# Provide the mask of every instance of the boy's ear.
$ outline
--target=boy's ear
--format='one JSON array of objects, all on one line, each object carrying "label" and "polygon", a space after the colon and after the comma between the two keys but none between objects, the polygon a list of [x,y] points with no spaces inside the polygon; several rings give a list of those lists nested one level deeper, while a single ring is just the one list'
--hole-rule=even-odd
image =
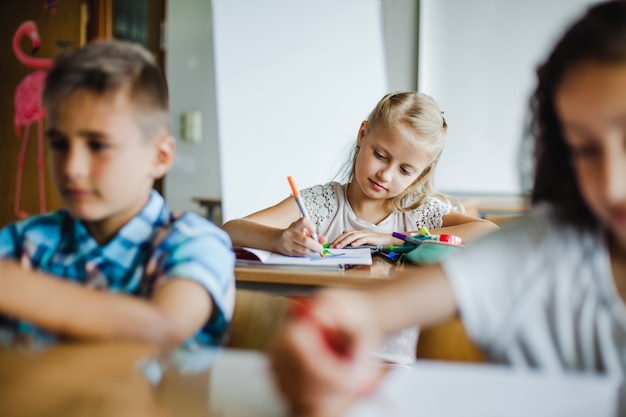
[{"label": "boy's ear", "polygon": [[163,131],[155,141],[155,154],[153,164],[152,174],[154,179],[158,179],[164,176],[170,169],[173,163],[175,155],[175,140],[169,131]]},{"label": "boy's ear", "polygon": [[357,146],[360,147],[362,143],[364,137],[366,133],[368,125],[368,123],[367,121],[363,121],[360,126],[357,137]]}]

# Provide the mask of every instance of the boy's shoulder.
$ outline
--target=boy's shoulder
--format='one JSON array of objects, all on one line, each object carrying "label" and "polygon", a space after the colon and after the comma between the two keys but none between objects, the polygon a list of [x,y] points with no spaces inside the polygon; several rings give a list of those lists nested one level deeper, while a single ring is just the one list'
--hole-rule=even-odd
[{"label": "boy's shoulder", "polygon": [[230,240],[227,233],[209,220],[191,211],[183,211],[181,212],[171,213],[169,222],[160,225],[156,237],[156,243],[160,245],[163,241],[167,241],[168,245],[175,245],[191,239],[200,239],[208,237],[223,241],[226,245],[230,246]]},{"label": "boy's shoulder", "polygon": [[172,212],[171,216],[171,220],[168,227],[173,230],[182,232],[186,235],[193,236],[203,235],[209,233],[215,233],[219,234],[226,233],[220,228],[212,222],[196,213],[189,211],[183,211],[179,212]]},{"label": "boy's shoulder", "polygon": [[28,247],[27,251],[33,253],[37,251],[55,251],[61,244],[64,238],[68,233],[67,229],[71,219],[66,211],[63,210],[55,212],[30,217],[8,225],[0,230],[0,257],[15,258],[20,257],[24,250]]},{"label": "boy's shoulder", "polygon": [[33,240],[43,243],[47,241],[58,241],[62,236],[71,219],[68,213],[64,210],[60,210],[53,212],[29,217],[25,219],[9,224],[1,231],[3,236],[7,235],[11,237],[15,240],[22,240],[27,234]]}]

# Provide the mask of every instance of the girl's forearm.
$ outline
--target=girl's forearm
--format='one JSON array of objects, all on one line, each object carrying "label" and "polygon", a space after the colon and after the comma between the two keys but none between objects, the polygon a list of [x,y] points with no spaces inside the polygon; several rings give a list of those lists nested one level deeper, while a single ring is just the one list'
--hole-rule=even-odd
[{"label": "girl's forearm", "polygon": [[366,292],[374,312],[373,316],[378,320],[376,324],[383,333],[389,334],[410,326],[417,325],[426,327],[447,321],[455,317],[457,313],[457,305],[452,288],[445,275],[442,268],[438,265],[405,268],[395,279]]},{"label": "girl's forearm", "polygon": [[459,236],[465,241],[473,240],[499,229],[497,225],[491,222],[483,220],[477,220],[472,222],[430,230],[430,234],[440,234],[445,233]]},{"label": "girl's forearm", "polygon": [[257,248],[272,251],[276,251],[277,246],[282,230],[274,227],[267,226],[263,224],[244,219],[236,219],[225,223],[222,227],[230,236],[233,245]]}]

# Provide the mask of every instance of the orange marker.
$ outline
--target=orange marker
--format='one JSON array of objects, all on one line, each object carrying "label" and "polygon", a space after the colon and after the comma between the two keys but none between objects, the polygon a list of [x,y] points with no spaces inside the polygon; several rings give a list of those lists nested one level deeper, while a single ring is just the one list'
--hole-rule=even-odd
[{"label": "orange marker", "polygon": [[[292,194],[300,210],[302,217],[308,218],[308,214],[304,205],[300,197],[300,193],[291,175],[287,177],[292,191]],[[317,242],[319,242],[318,237],[315,231],[314,231],[311,237]],[[319,253],[321,257],[324,257],[323,253]]]}]

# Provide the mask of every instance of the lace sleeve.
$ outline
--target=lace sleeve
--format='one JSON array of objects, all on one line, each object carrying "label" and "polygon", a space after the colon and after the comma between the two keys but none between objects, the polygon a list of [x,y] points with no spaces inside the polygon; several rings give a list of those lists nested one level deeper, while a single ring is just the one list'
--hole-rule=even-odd
[{"label": "lace sleeve", "polygon": [[301,192],[301,196],[311,221],[319,227],[330,218],[331,214],[337,209],[337,200],[331,184],[326,184],[324,185],[318,185],[305,189]]},{"label": "lace sleeve", "polygon": [[415,210],[415,216],[417,229],[424,227],[431,229],[441,228],[443,223],[443,217],[451,211],[452,207],[449,205],[433,197],[428,197],[426,201]]}]

